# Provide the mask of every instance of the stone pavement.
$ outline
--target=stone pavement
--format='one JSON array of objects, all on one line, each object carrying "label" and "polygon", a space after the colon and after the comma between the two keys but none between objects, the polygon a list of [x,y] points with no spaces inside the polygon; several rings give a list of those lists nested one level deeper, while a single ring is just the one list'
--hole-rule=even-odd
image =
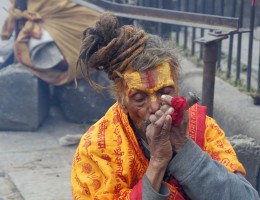
[{"label": "stone pavement", "polygon": [[64,147],[59,144],[59,138],[67,134],[79,134],[84,133],[87,127],[83,127],[83,125],[70,123],[66,121],[56,108],[51,108],[49,116],[38,130],[34,132],[0,132],[0,200],[71,200],[70,172],[73,156],[76,146],[70,146]]}]

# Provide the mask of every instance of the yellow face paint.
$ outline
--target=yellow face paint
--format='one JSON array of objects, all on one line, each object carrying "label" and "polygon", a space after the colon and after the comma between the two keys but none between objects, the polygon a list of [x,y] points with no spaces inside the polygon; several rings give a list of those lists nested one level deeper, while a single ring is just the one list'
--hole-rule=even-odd
[{"label": "yellow face paint", "polygon": [[125,81],[128,87],[128,96],[130,95],[131,91],[135,90],[139,90],[143,91],[147,93],[151,96],[151,101],[152,101],[156,100],[156,96],[155,93],[159,90],[164,87],[170,86],[174,86],[174,82],[171,76],[171,69],[168,63],[166,62],[162,64],[151,70],[146,71],[142,72],[139,72],[131,70],[127,70],[123,75]]}]

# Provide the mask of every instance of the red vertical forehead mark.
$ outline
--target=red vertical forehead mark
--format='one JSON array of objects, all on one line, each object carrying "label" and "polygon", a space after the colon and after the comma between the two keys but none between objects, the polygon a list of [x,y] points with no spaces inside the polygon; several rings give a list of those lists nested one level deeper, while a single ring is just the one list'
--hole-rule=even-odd
[{"label": "red vertical forehead mark", "polygon": [[131,96],[133,94],[133,90],[131,89],[129,89],[128,92],[128,94],[126,95]]},{"label": "red vertical forehead mark", "polygon": [[149,90],[150,89],[155,87],[155,82],[154,78],[153,73],[152,71],[146,71],[144,74],[144,80],[145,78],[144,85],[146,82],[146,86]]}]

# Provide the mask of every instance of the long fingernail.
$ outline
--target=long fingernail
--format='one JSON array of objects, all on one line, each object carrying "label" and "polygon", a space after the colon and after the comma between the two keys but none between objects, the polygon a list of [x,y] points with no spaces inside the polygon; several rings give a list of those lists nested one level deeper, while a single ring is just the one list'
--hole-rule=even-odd
[{"label": "long fingernail", "polygon": [[174,110],[171,106],[168,111],[169,114],[173,112]]},{"label": "long fingernail", "polygon": [[166,117],[167,120],[170,120],[171,118],[170,114],[169,116],[168,114]]},{"label": "long fingernail", "polygon": [[163,99],[166,99],[166,95],[161,95],[162,100]]}]

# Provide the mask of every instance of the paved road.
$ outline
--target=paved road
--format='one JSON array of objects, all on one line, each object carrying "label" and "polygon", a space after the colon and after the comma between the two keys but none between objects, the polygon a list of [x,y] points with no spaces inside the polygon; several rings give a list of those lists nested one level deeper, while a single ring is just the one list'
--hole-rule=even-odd
[{"label": "paved road", "polygon": [[71,146],[63,147],[58,143],[59,138],[67,134],[80,134],[85,132],[85,128],[80,124],[75,124],[67,122],[57,110],[52,108],[50,115],[40,128],[40,129],[35,132],[12,132],[0,131],[0,200],[72,200],[71,192],[70,177],[71,165],[76,146]]}]

